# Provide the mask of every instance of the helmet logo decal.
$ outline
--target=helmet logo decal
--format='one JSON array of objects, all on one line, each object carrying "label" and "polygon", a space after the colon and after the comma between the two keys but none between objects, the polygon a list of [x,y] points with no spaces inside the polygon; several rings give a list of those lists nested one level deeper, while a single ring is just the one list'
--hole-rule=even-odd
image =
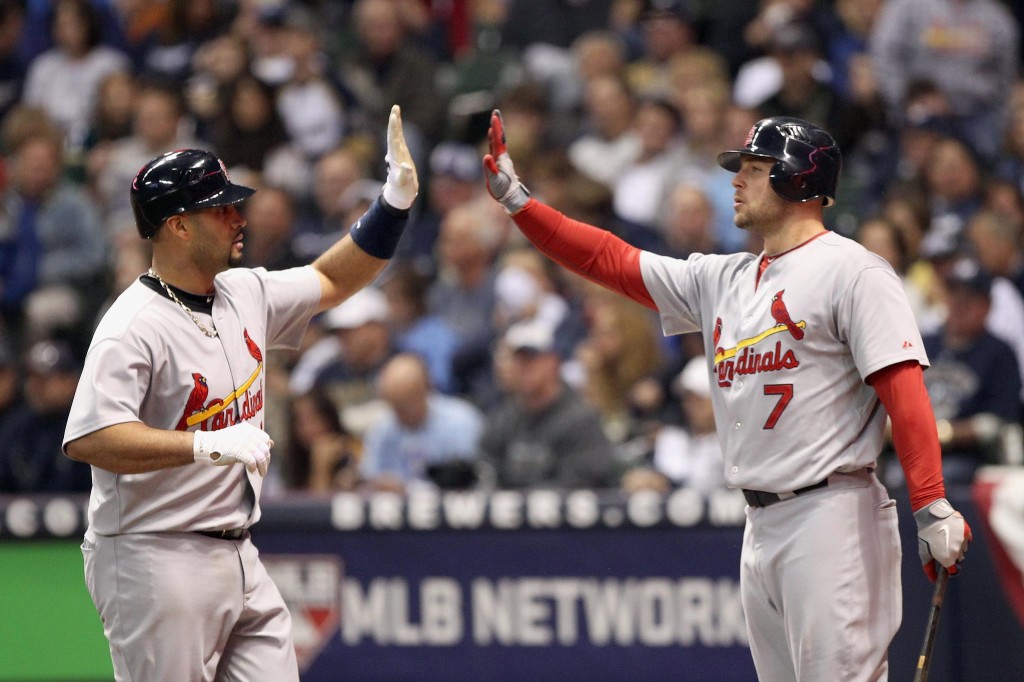
[{"label": "helmet logo decal", "polygon": [[811,139],[806,126],[791,123],[789,124],[784,124],[779,126],[779,132],[786,137],[810,143]]},{"label": "helmet logo decal", "polygon": [[758,127],[756,124],[752,126],[746,137],[744,144],[745,147],[750,147]]}]

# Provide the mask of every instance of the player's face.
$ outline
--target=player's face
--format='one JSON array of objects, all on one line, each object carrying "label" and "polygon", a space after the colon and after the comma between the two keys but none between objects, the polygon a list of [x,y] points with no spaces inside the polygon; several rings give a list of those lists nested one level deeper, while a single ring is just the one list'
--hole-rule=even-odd
[{"label": "player's face", "polygon": [[241,265],[242,261],[245,220],[235,205],[227,205],[193,212],[189,214],[191,224],[195,230],[193,242],[193,255],[207,269],[215,273]]},{"label": "player's face", "polygon": [[741,165],[732,182],[734,189],[734,223],[739,227],[761,235],[780,222],[785,210],[785,201],[772,190],[769,181],[769,175],[774,161],[745,155],[741,160]]}]

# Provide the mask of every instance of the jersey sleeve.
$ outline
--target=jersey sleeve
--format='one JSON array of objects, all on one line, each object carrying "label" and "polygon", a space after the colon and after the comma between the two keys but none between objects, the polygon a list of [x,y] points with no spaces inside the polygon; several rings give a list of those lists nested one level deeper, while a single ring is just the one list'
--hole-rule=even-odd
[{"label": "jersey sleeve", "polygon": [[151,364],[142,352],[121,341],[107,338],[93,346],[87,355],[73,401],[65,431],[62,447],[66,448],[67,443],[99,430],[116,424],[141,421],[140,413],[151,375]]},{"label": "jersey sleeve", "polygon": [[860,375],[863,380],[879,369],[901,362],[915,361],[925,368],[929,364],[914,316],[899,278],[890,267],[870,266],[861,270],[841,295],[836,310],[836,320],[839,338],[849,346]]},{"label": "jersey sleeve", "polygon": [[695,254],[684,260],[659,255],[645,251],[640,255],[640,269],[646,287],[657,307],[664,333],[670,335],[701,331],[700,301],[700,290],[698,272],[706,256]]},{"label": "jersey sleeve", "polygon": [[319,281],[313,268],[309,265],[277,271],[268,271],[262,268],[256,269],[263,281],[267,305],[267,345],[271,348],[297,349],[320,301],[322,294]]}]

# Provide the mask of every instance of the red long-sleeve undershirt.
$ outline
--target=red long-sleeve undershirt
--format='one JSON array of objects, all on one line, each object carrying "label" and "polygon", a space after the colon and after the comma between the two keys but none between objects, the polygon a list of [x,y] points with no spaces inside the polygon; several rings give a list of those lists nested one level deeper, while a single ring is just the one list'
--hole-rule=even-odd
[{"label": "red long-sleeve undershirt", "polygon": [[[607,231],[572,219],[532,198],[513,218],[520,230],[543,253],[566,268],[621,294],[651,309],[658,309],[644,284],[640,268],[640,251]],[[922,367],[914,360],[882,368],[868,377],[867,382],[875,390],[890,416],[895,448],[906,477],[912,509],[916,510],[945,495],[941,466],[941,454],[933,413],[924,385]]]},{"label": "red long-sleeve undershirt", "polygon": [[607,231],[572,219],[532,198],[524,208],[513,216],[514,221],[525,236],[542,252],[556,262],[588,279],[626,296],[653,310],[658,310],[642,279],[639,260],[641,251]]},{"label": "red long-sleeve undershirt", "polygon": [[937,499],[946,497],[941,466],[941,449],[938,438],[934,416],[923,379],[923,370],[916,361],[906,361],[876,371],[867,378],[867,383],[875,390],[888,413],[891,421],[894,446],[906,478],[912,510],[916,511]]}]

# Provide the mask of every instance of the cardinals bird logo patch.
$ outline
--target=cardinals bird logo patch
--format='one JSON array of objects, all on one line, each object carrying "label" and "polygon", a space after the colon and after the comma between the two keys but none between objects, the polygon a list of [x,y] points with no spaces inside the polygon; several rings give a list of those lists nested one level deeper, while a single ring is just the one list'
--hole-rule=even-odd
[{"label": "cardinals bird logo patch", "polygon": [[780,324],[785,326],[794,339],[798,341],[802,340],[805,334],[804,330],[793,321],[789,313],[783,300],[783,295],[785,290],[780,290],[771,298],[771,314],[774,320]]}]

